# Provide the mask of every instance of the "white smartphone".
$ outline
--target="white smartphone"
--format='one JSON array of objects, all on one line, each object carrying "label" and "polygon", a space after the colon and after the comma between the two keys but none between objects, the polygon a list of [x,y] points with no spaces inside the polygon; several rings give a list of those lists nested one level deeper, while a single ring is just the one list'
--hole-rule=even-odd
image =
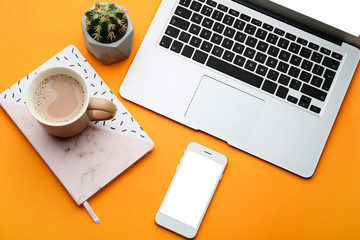
[{"label": "white smartphone", "polygon": [[161,226],[179,234],[187,238],[195,238],[205,213],[221,178],[227,162],[226,156],[192,141],[187,147],[181,159],[170,185],[158,211],[155,218],[156,223]]}]

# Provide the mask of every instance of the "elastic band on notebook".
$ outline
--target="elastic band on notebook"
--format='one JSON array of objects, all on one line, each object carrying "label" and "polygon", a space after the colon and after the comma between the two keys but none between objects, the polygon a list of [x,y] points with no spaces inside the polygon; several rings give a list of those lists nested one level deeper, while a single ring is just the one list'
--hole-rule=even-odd
[{"label": "elastic band on notebook", "polygon": [[97,217],[95,213],[90,206],[86,200],[83,204],[83,205],[88,212],[89,214],[92,218],[96,224],[100,223],[100,221],[98,217]]}]

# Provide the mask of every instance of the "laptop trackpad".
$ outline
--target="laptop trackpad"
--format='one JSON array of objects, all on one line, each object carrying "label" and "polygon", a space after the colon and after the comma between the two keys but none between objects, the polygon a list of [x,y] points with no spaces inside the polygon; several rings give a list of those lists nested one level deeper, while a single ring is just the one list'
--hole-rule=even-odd
[{"label": "laptop trackpad", "polygon": [[209,133],[226,141],[229,143],[246,143],[251,135],[262,109],[264,102],[263,100],[209,77],[203,76],[185,115],[185,118],[193,122],[199,129]]}]

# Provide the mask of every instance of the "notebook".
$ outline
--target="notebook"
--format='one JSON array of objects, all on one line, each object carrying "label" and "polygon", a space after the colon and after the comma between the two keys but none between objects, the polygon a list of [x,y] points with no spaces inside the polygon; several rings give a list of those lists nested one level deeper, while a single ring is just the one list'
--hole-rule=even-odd
[{"label": "notebook", "polygon": [[[128,72],[120,88],[121,96],[142,106],[196,130],[203,131],[225,141],[232,146],[305,178],[309,178],[313,175],[359,60],[359,38],[345,32],[270,1],[257,0],[163,0]],[[322,11],[328,6],[323,0]],[[340,14],[346,19],[346,11]],[[346,8],[355,7],[348,4]]]},{"label": "notebook", "polygon": [[[149,153],[154,148],[154,143],[108,87],[75,46],[70,45],[5,91],[0,94],[0,103],[2,107],[25,136],[78,205],[82,204],[134,164]],[[59,138],[49,135],[32,117],[26,106],[25,99],[25,93],[28,81],[40,70],[48,67],[58,65],[71,67],[84,75],[89,84],[90,95],[107,99],[115,103],[118,110],[113,120],[95,122],[91,122],[86,130],[74,137],[68,138]]]}]

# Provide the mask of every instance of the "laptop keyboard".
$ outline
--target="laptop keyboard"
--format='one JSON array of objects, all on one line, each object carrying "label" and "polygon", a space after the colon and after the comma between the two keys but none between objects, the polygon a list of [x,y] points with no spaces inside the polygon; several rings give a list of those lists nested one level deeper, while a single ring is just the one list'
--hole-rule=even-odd
[{"label": "laptop keyboard", "polygon": [[252,17],[211,0],[180,0],[160,41],[160,46],[232,77],[285,101],[317,114],[321,112],[343,56],[320,45],[297,36]]}]

